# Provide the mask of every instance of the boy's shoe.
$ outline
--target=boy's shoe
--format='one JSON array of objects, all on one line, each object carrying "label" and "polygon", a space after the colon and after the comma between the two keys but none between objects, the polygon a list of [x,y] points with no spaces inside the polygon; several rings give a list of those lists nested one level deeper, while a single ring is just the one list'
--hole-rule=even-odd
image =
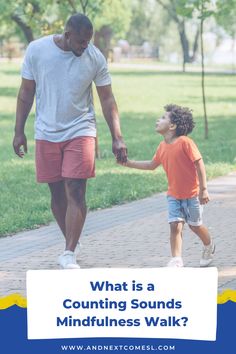
[{"label": "boy's shoe", "polygon": [[176,268],[182,267],[184,266],[183,262],[182,257],[174,257],[168,262],[167,267],[178,267]]},{"label": "boy's shoe", "polygon": [[76,260],[76,256],[74,252],[67,250],[63,252],[63,254],[59,256],[58,260],[58,264],[64,269],[78,269],[81,267],[77,264]]},{"label": "boy's shoe", "polygon": [[215,245],[212,240],[210,244],[211,245],[205,246],[203,247],[202,256],[200,260],[200,267],[205,267],[211,264],[213,260],[215,249]]}]

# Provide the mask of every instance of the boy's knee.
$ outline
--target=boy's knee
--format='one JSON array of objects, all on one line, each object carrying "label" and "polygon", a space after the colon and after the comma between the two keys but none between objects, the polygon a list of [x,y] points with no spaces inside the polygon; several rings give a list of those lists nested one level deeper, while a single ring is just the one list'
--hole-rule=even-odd
[{"label": "boy's knee", "polygon": [[170,225],[171,232],[176,232],[174,233],[181,231],[182,231],[183,226],[183,222],[175,221],[177,222],[171,222]]},{"label": "boy's knee", "polygon": [[196,225],[198,226],[194,225],[188,225],[190,229],[194,232],[196,232],[201,229],[202,225]]}]

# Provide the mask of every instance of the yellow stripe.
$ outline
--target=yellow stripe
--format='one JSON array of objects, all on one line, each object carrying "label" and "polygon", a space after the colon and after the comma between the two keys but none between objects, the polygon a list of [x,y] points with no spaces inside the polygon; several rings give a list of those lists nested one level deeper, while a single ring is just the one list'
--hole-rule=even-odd
[{"label": "yellow stripe", "polygon": [[[0,298],[0,310],[3,310],[8,308],[14,305],[17,305],[18,307],[25,308],[27,307],[27,300],[21,295],[16,293]],[[217,303],[219,304],[223,304],[227,302],[228,301],[236,302],[236,290],[232,290],[228,289],[221,292],[223,293],[218,294]]]},{"label": "yellow stripe", "polygon": [[15,293],[2,298],[0,298],[0,310],[6,309],[14,305],[16,305],[19,307],[25,308],[27,307],[27,303],[26,298],[25,299],[22,295]]},{"label": "yellow stripe", "polygon": [[222,293],[218,294],[218,304],[223,304],[227,302],[228,301],[236,302],[236,290],[232,290],[228,289],[226,291],[225,289]]}]

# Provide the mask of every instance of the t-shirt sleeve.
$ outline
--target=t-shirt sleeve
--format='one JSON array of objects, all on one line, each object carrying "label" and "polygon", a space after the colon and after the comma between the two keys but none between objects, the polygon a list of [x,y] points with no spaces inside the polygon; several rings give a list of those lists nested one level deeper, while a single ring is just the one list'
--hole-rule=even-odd
[{"label": "t-shirt sleeve", "polygon": [[21,70],[21,74],[22,78],[30,80],[34,80],[33,70],[32,63],[32,48],[30,44],[29,45],[26,50],[22,66]]},{"label": "t-shirt sleeve", "polygon": [[96,75],[94,79],[94,82],[96,86],[103,86],[110,85],[111,83],[111,79],[110,74],[109,74],[106,60],[102,53],[99,53],[98,65],[98,69]]},{"label": "t-shirt sleeve", "polygon": [[154,160],[159,166],[161,163],[160,153],[161,151],[161,145],[159,145],[157,149],[155,154],[154,155],[152,160]]},{"label": "t-shirt sleeve", "polygon": [[194,142],[192,141],[194,140],[187,138],[189,139],[184,140],[183,144],[183,148],[185,152],[192,162],[194,162],[200,160],[202,158],[201,154],[198,149],[198,148]]}]

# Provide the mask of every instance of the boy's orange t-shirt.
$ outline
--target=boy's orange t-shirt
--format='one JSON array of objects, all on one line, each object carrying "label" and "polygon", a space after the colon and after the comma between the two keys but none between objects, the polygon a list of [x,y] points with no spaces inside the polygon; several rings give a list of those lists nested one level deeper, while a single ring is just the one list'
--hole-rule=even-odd
[{"label": "boy's orange t-shirt", "polygon": [[186,136],[179,136],[172,144],[168,144],[164,141],[160,143],[155,154],[153,158],[160,166],[161,163],[167,175],[168,181],[168,189],[167,194],[174,197],[178,199],[186,199],[194,197],[198,195],[199,191],[199,185],[197,173],[194,162],[201,159],[202,157],[194,141]]}]

